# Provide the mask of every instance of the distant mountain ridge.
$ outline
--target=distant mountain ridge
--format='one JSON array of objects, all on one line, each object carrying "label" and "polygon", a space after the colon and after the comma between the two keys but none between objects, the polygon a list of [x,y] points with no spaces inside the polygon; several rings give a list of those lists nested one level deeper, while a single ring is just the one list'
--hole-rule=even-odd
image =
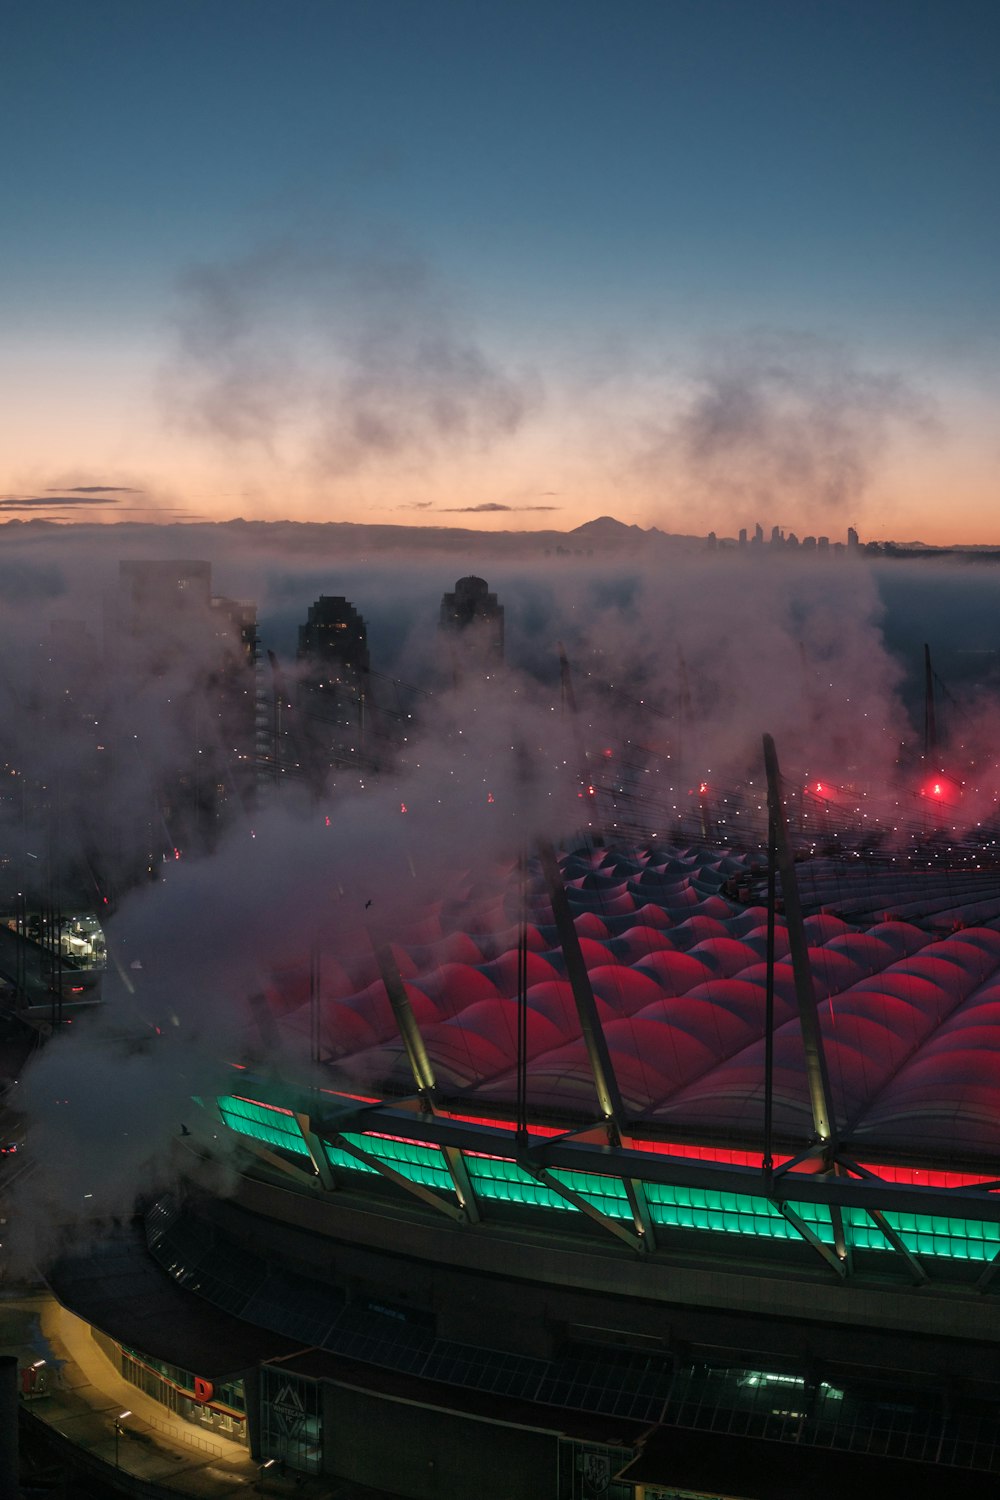
[{"label": "distant mountain ridge", "polygon": [[[263,549],[277,541],[298,551],[318,550],[321,554],[341,549],[353,555],[394,550],[425,552],[435,550],[503,556],[592,555],[599,549],[632,556],[642,552],[691,554],[705,549],[710,539],[701,534],[667,532],[658,527],[624,523],[612,515],[604,513],[570,529],[518,530],[482,530],[430,521],[421,524],[275,519],[184,520],[166,519],[155,523],[124,520],[101,523],[85,520],[58,521],[43,517],[0,519],[0,538],[12,540],[17,536],[63,535],[141,538],[152,533],[169,533],[185,538],[182,549],[197,544],[197,538],[238,533],[250,547]],[[918,540],[899,542],[884,540],[874,544],[870,556],[978,558],[987,561],[1000,561],[1000,545],[985,543],[929,544]],[[736,537],[719,537],[718,552],[732,555],[737,547]]]},{"label": "distant mountain ridge", "polygon": [[[635,524],[626,524],[609,515],[603,515],[573,528],[568,534],[576,536],[611,538],[650,534]],[[649,531],[659,533],[655,527]]]}]

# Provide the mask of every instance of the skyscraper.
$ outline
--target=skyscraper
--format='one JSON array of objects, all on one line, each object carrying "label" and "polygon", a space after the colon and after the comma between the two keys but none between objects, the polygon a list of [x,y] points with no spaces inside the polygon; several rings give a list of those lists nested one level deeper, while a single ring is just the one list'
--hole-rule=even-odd
[{"label": "skyscraper", "polygon": [[309,762],[309,772],[321,778],[333,764],[360,756],[365,749],[369,662],[366,625],[363,618],[346,597],[321,595],[309,608],[306,622],[300,626],[297,657],[299,674],[297,695],[304,754]]},{"label": "skyscraper", "polygon": [[363,618],[345,597],[322,595],[308,610],[307,621],[298,628],[298,657],[311,687],[320,690],[342,686],[356,687],[359,675],[370,668],[366,626]]},{"label": "skyscraper", "polygon": [[455,652],[457,672],[459,655],[463,666],[488,672],[504,661],[504,607],[498,603],[496,594],[489,591],[487,581],[473,575],[457,579],[454,592],[443,594],[440,610],[440,628],[450,639]]}]

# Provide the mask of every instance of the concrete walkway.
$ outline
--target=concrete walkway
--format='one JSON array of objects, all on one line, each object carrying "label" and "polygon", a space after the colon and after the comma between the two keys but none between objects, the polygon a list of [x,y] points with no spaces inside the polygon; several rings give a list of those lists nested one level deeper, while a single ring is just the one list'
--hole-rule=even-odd
[{"label": "concrete walkway", "polygon": [[[263,1492],[273,1496],[297,1496],[304,1500],[331,1500],[359,1492],[339,1489],[327,1479],[275,1474],[274,1467],[263,1472],[241,1445],[195,1427],[123,1379],[93,1339],[88,1326],[66,1310],[47,1292],[6,1289],[0,1294],[0,1353],[16,1355],[22,1368],[43,1359],[49,1394],[29,1400],[31,1414],[103,1467],[101,1482],[112,1487],[119,1476],[124,1491],[134,1479],[154,1484],[178,1496],[207,1497],[217,1500]],[[121,1433],[116,1442],[115,1418],[126,1409],[132,1414],[121,1421]]]}]

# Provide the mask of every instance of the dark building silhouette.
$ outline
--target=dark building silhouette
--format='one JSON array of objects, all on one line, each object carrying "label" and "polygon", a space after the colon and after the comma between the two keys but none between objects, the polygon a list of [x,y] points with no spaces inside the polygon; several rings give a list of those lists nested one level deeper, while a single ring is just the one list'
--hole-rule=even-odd
[{"label": "dark building silhouette", "polygon": [[321,776],[333,765],[363,754],[367,732],[366,717],[370,666],[365,620],[344,596],[321,596],[308,610],[307,621],[299,627],[298,653],[299,683],[297,697],[304,753],[308,772]]},{"label": "dark building silhouette", "polygon": [[369,669],[366,623],[351,603],[344,596],[322,596],[309,609],[306,623],[298,628],[298,659],[307,671],[310,684],[317,689],[356,686],[360,674]]},{"label": "dark building silhouette", "polygon": [[447,635],[466,666],[472,666],[487,670],[502,663],[504,656],[504,607],[498,603],[496,594],[489,591],[487,581],[472,575],[458,579],[454,591],[443,595],[440,611],[440,629]]}]

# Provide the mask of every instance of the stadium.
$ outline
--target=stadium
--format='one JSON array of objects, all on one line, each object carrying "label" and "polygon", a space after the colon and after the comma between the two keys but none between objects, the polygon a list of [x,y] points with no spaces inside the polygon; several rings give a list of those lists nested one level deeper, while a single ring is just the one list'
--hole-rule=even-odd
[{"label": "stadium", "polygon": [[[229,1091],[202,1098],[176,1144],[191,1186],[149,1202],[143,1217],[93,1252],[65,1252],[50,1276],[58,1299],[85,1321],[119,1373],[193,1422],[245,1445],[260,1463],[399,1496],[613,1497],[831,1495],[850,1482],[878,1494],[994,1493],[1000,1461],[1000,1368],[994,1273],[1000,1263],[996,1022],[1000,998],[1000,905],[984,893],[992,876],[810,859],[796,868],[780,798],[772,797],[770,859],[706,845],[588,840],[559,854],[546,845],[501,869],[468,871],[389,934],[360,921],[351,941],[274,980],[255,1005],[256,1045],[230,1067]],[[236,1160],[234,1191],[219,1196],[195,1185],[199,1161]]]}]

